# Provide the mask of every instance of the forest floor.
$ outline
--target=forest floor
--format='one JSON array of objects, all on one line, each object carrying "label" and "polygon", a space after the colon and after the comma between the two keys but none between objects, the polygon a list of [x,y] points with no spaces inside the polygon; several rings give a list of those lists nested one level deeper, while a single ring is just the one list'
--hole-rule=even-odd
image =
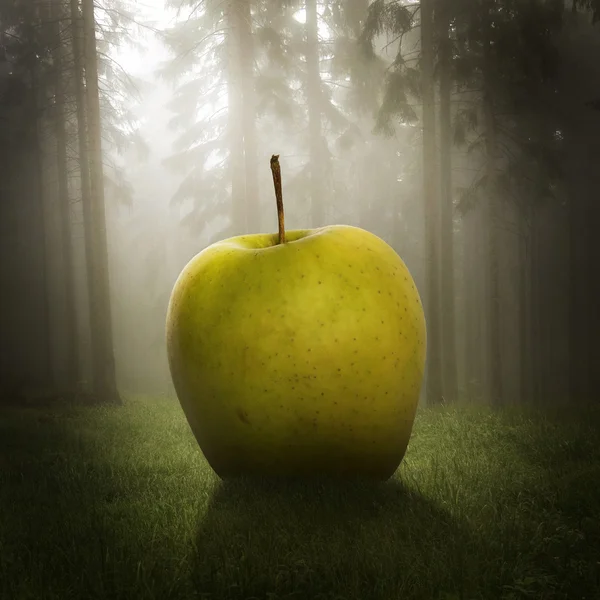
[{"label": "forest floor", "polygon": [[497,414],[487,409],[447,408],[420,410],[407,455],[395,477],[383,485],[334,484],[276,485],[220,482],[201,455],[177,401],[130,396],[122,407],[80,406],[0,408],[0,598],[4,600],[187,599],[387,600],[600,599],[600,409],[574,415],[563,409],[552,414],[506,410]]}]

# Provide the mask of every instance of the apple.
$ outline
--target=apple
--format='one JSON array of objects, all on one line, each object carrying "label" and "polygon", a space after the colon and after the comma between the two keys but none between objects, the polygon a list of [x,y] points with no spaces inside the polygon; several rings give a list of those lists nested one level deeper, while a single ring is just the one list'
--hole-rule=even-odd
[{"label": "apple", "polygon": [[415,417],[424,369],[426,350],[426,328],[422,304],[414,282],[404,262],[390,246],[374,234],[357,227],[340,225],[284,232],[280,186],[275,181],[280,221],[279,234],[240,235],[210,245],[190,260],[177,279],[170,300],[167,317],[167,347],[170,372],[179,401],[199,445],[212,469],[222,478],[241,476],[348,476],[387,480],[396,471],[405,453]]}]

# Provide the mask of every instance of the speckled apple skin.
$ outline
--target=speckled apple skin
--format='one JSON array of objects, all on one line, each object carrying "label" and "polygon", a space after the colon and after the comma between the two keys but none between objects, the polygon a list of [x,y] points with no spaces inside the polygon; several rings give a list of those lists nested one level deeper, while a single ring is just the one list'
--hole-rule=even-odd
[{"label": "speckled apple skin", "polygon": [[284,245],[277,245],[277,234],[246,235],[224,240],[204,249],[187,264],[174,285],[167,316],[167,345],[170,370],[180,403],[201,449],[213,470],[222,478],[241,476],[349,476],[386,480],[396,471],[405,453],[413,425],[422,381],[426,354],[426,328],[421,299],[406,265],[390,246],[374,234],[352,226],[337,225],[310,230],[288,231]]}]

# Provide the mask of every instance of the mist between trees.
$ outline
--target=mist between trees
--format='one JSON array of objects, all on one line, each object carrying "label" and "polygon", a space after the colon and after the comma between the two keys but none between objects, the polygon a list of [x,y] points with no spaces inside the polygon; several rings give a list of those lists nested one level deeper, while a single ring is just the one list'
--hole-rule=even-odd
[{"label": "mist between trees", "polygon": [[[501,404],[589,401],[600,385],[598,247],[594,239],[600,216],[600,7],[599,1],[423,0],[419,3],[352,0],[341,2],[242,0],[234,3],[174,1],[152,5],[120,0],[33,0],[21,3],[0,0],[0,98],[0,182],[2,358],[0,364],[1,387],[7,394],[32,393],[32,389],[93,394],[98,400],[120,403],[119,390],[172,393],[165,352],[164,319],[169,295],[178,273],[192,256],[217,239],[245,232],[277,231],[269,156],[280,153],[288,229],[344,223],[366,228],[389,242],[406,262],[425,301],[428,335],[427,403],[467,399]],[[135,73],[121,63],[136,52],[144,66]]]}]

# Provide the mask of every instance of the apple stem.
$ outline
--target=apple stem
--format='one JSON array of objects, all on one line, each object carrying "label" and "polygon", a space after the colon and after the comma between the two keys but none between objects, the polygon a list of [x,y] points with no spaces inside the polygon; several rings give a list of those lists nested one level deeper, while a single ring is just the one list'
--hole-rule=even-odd
[{"label": "apple stem", "polygon": [[274,185],[276,198],[278,218],[278,223],[279,237],[278,244],[282,244],[285,243],[284,214],[282,191],[281,173],[279,161],[279,155],[272,155],[270,162]]}]

